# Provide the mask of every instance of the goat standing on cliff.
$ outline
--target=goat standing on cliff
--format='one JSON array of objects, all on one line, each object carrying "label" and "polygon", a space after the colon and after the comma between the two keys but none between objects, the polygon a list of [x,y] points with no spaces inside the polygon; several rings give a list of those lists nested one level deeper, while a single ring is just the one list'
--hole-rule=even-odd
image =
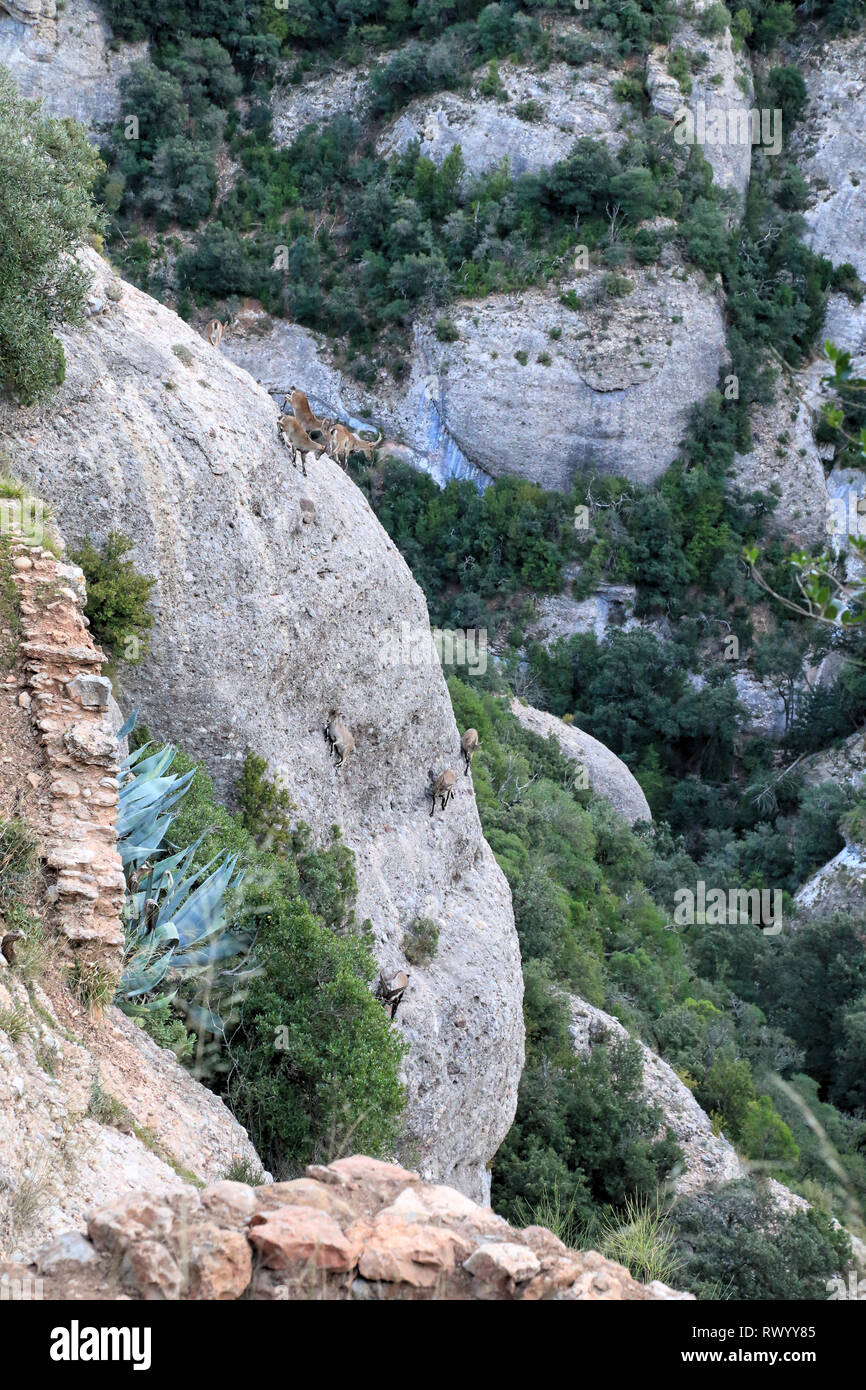
[{"label": "goat standing on cliff", "polygon": [[448,769],[436,776],[431,768],[428,775],[432,784],[431,793],[431,808],[430,815],[433,815],[438,797],[440,803],[440,808],[444,810],[453,794],[457,776],[453,770]]}]

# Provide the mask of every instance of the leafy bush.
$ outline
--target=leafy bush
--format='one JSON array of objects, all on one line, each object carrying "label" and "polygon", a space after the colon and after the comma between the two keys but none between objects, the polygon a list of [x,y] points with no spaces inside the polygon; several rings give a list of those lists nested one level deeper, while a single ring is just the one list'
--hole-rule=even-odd
[{"label": "leafy bush", "polygon": [[288,1176],[298,1164],[358,1151],[380,1156],[392,1152],[397,1132],[397,1122],[405,1097],[399,1074],[403,1048],[399,1036],[369,989],[378,972],[369,938],[356,935],[338,936],[317,921],[297,892],[292,872],[280,871],[267,887],[251,882],[245,895],[237,927],[256,932],[256,973],[240,1005],[230,1044],[233,1067],[228,1084],[229,1100],[239,1119],[249,1128],[261,1156],[278,1176]]},{"label": "leafy bush", "polygon": [[86,611],[95,640],[105,644],[114,659],[135,664],[143,659],[148,650],[150,630],[155,621],[148,605],[156,580],[138,573],[132,560],[125,558],[134,547],[133,540],[113,530],[103,545],[97,548],[88,535],[70,558],[84,570],[87,589]]},{"label": "leafy bush", "polygon": [[228,901],[228,926],[232,936],[247,943],[247,949],[224,975],[213,971],[203,978],[205,994],[181,986],[172,1005],[198,1035],[193,1064],[201,1080],[226,1096],[268,1166],[279,1176],[291,1176],[313,1159],[359,1150],[384,1156],[392,1153],[405,1096],[399,1079],[403,1042],[369,987],[378,974],[370,936],[354,927],[351,907],[356,890],[352,855],[335,832],[329,845],[314,849],[307,826],[294,824],[287,839],[285,791],[267,777],[263,759],[248,755],[238,792],[243,814],[232,814],[216,798],[210,778],[202,767],[179,752],[171,768],[184,779],[182,797],[172,808],[171,838],[177,854],[193,849],[194,868],[230,857],[244,877],[241,891]]},{"label": "leafy bush", "polygon": [[833,1227],[828,1217],[814,1210],[785,1212],[775,1207],[768,1188],[744,1180],[707,1193],[680,1200],[674,1207],[670,1218],[677,1234],[678,1286],[695,1293],[696,1297],[762,1300],[825,1300],[829,1297],[828,1282],[851,1262],[850,1241],[844,1232]]},{"label": "leafy bush", "polygon": [[403,937],[403,952],[408,962],[413,965],[422,966],[428,964],[435,954],[438,946],[439,928],[433,919],[416,917],[410,925]]},{"label": "leafy bush", "polygon": [[21,100],[9,71],[0,67],[0,381],[27,405],[65,379],[65,360],[62,345],[53,333],[57,326],[82,323],[89,278],[83,267],[69,253],[81,247],[100,226],[89,192],[101,166],[80,125],[43,116],[39,103]]}]

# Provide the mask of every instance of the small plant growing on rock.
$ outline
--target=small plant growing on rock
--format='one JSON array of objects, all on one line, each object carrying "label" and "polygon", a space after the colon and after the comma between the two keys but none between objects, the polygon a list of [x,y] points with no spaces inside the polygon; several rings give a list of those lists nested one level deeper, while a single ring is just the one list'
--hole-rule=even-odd
[{"label": "small plant growing on rock", "polygon": [[403,936],[403,951],[408,963],[421,967],[427,964],[435,955],[438,947],[439,929],[435,921],[429,918],[416,917]]},{"label": "small plant growing on rock", "polygon": [[435,333],[438,340],[444,342],[450,342],[457,341],[460,335],[452,320],[442,317],[436,321],[434,328]]},{"label": "small plant growing on rock", "polygon": [[4,909],[23,896],[30,885],[35,868],[36,842],[27,824],[21,820],[0,821],[0,910]]},{"label": "small plant growing on rock", "polygon": [[291,818],[295,809],[288,792],[277,780],[269,776],[266,759],[248,750],[236,791],[238,804],[243,826],[259,844],[274,850],[287,850],[291,843]]},{"label": "small plant growing on rock", "polygon": [[116,1126],[127,1118],[126,1107],[115,1097],[103,1089],[98,1081],[94,1081],[91,1089],[86,1116],[102,1125]]}]

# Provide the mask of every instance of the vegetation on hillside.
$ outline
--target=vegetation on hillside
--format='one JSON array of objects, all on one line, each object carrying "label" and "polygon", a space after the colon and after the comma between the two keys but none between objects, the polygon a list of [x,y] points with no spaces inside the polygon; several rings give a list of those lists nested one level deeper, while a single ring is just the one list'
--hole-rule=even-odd
[{"label": "vegetation on hillside", "polygon": [[10,389],[23,404],[30,404],[65,379],[65,357],[55,329],[82,321],[89,277],[72,254],[99,228],[100,220],[89,194],[101,164],[82,127],[72,120],[58,120],[42,115],[39,103],[20,99],[12,75],[0,66],[0,384]]}]

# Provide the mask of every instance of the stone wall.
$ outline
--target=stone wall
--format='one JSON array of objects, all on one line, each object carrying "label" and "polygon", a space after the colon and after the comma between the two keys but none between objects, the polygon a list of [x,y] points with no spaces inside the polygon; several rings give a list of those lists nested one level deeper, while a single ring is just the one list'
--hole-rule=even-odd
[{"label": "stone wall", "polygon": [[391,1300],[628,1301],[692,1299],[662,1283],[640,1284],[621,1266],[595,1252],[569,1250],[551,1231],[535,1225],[519,1230],[451,1188],[420,1182],[416,1173],[359,1155],[308,1169],[304,1178],[254,1188],[234,1180],[215,1183],[201,1192],[155,1198],[139,1191],[88,1214],[88,1239],[72,1231],[36,1253],[30,1265],[0,1265],[0,1276],[42,1281],[42,1296],[50,1300],[131,1298],[150,1300]]},{"label": "stone wall", "polygon": [[19,542],[11,545],[13,581],[18,595],[21,632],[22,685],[17,703],[28,710],[45,755],[50,782],[44,831],[45,859],[52,881],[48,890],[56,926],[78,952],[82,948],[87,959],[118,970],[123,937],[120,916],[124,893],[124,877],[116,844],[118,793],[117,745],[108,714],[111,685],[100,673],[105,654],[91,640],[83,610],[85,602],[84,576],[78,567],[60,562],[49,550]]}]

